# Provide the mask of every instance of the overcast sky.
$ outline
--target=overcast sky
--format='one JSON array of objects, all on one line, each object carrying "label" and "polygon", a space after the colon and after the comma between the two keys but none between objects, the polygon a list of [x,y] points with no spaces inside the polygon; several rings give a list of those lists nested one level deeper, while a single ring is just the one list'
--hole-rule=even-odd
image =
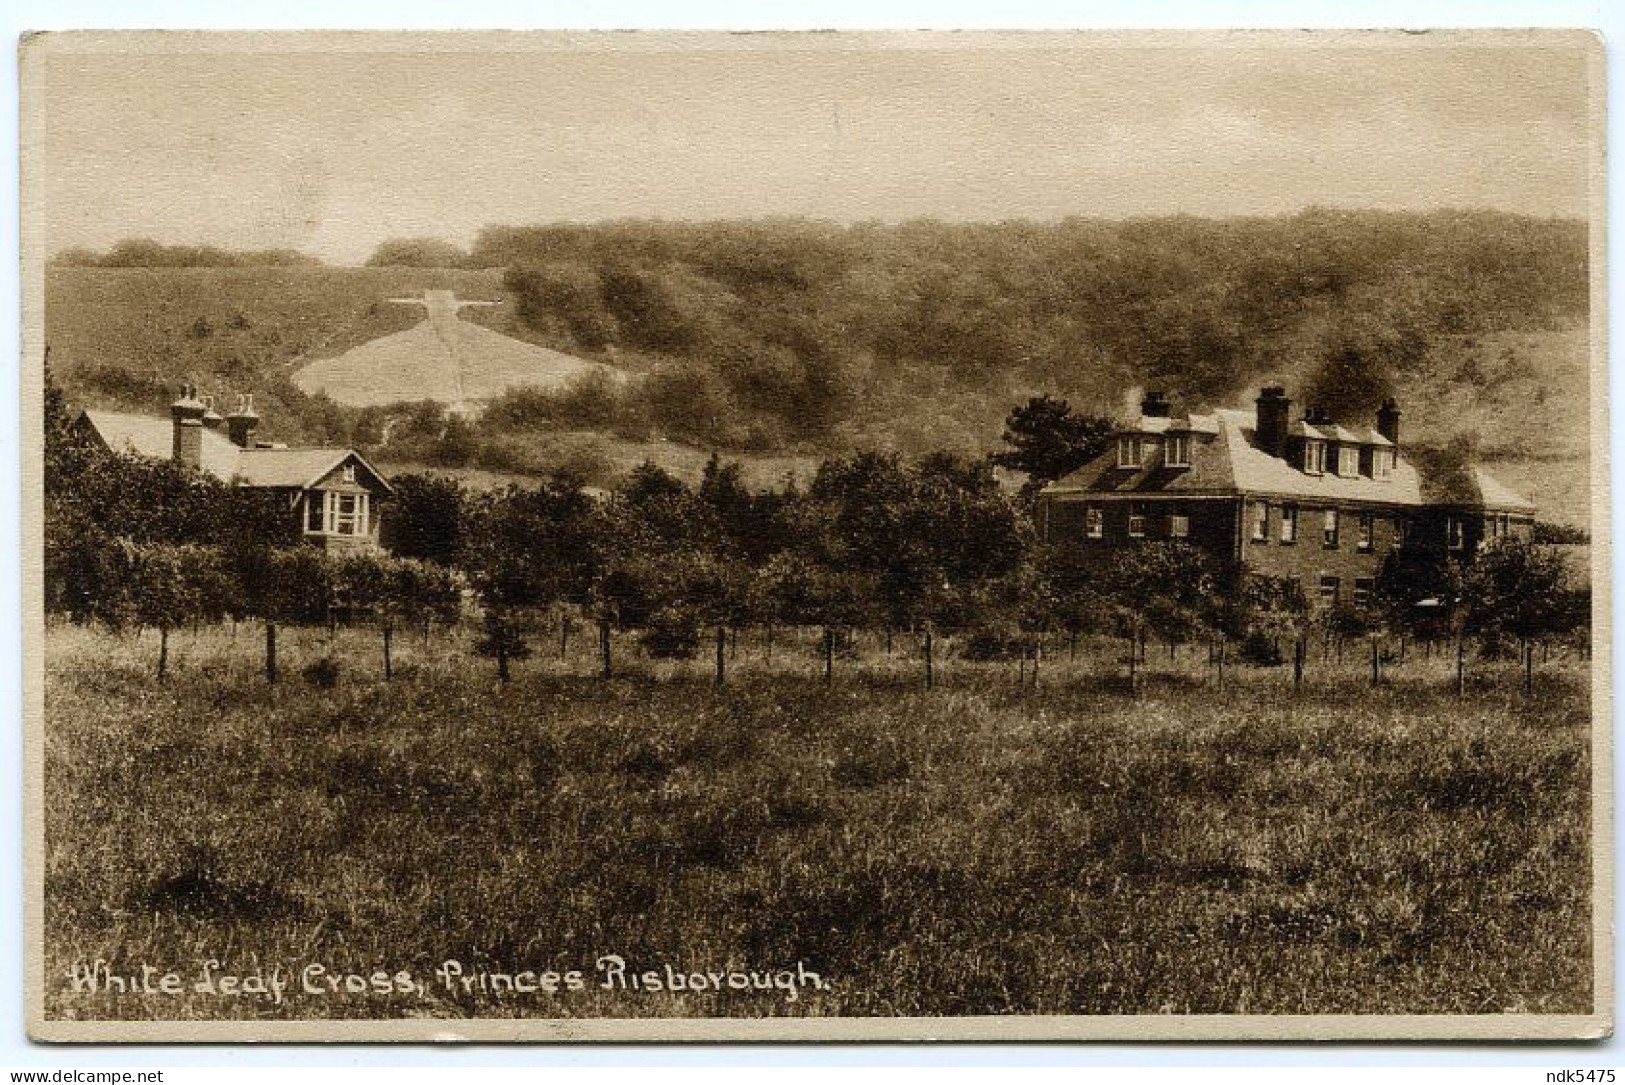
[{"label": "overcast sky", "polygon": [[794,215],[843,220],[1060,218],[1067,215],[1272,214],[1318,205],[1389,208],[1488,207],[1540,215],[1586,215],[1590,119],[1586,45],[1573,37],[1531,45],[1297,48],[1069,47],[1049,42],[936,41],[926,48],[877,48],[875,39],[707,39],[659,49],[623,36],[577,47],[502,52],[54,53],[46,60],[44,185],[48,251],[145,235],[169,243],[298,248],[335,262],[359,262],[385,237],[428,234],[467,244],[482,225],[635,217],[719,218]]}]

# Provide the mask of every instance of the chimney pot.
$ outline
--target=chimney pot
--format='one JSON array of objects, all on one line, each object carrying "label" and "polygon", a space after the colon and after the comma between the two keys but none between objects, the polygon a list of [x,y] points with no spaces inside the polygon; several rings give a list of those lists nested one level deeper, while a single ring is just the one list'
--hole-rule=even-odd
[{"label": "chimney pot", "polygon": [[254,447],[253,437],[259,421],[258,415],[253,411],[252,394],[239,393],[237,406],[225,419],[230,439],[240,448]]}]

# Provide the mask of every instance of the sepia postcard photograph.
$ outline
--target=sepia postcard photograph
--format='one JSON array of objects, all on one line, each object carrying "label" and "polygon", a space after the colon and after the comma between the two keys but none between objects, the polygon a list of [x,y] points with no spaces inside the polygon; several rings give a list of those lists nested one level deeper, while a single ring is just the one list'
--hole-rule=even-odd
[{"label": "sepia postcard photograph", "polygon": [[1603,41],[1586,30],[1244,32],[56,32],[21,39],[26,949],[28,1035],[39,1041],[1600,1040],[1614,1029]]}]

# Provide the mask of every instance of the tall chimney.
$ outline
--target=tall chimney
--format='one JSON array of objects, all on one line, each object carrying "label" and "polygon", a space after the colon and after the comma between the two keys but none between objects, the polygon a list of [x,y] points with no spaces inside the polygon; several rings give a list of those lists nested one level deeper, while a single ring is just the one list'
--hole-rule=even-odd
[{"label": "tall chimney", "polygon": [[200,468],[203,426],[202,419],[206,410],[204,404],[196,398],[196,387],[188,385],[183,387],[180,398],[171,404],[173,437],[172,456],[175,463],[196,469]]},{"label": "tall chimney", "polygon": [[1289,411],[1292,402],[1285,394],[1285,389],[1280,386],[1269,386],[1262,389],[1256,401],[1256,433],[1259,447],[1270,455],[1280,458],[1285,456],[1287,444]]},{"label": "tall chimney", "polygon": [[1142,400],[1140,406],[1141,415],[1145,417],[1168,417],[1170,413],[1170,403],[1165,393],[1160,391],[1148,391]]},{"label": "tall chimney", "polygon": [[230,440],[240,448],[249,448],[260,418],[253,410],[252,394],[239,394],[237,406],[225,419]]},{"label": "tall chimney", "polygon": [[1389,397],[1379,407],[1376,418],[1376,428],[1378,433],[1397,447],[1399,441],[1399,424],[1401,415],[1395,399]]}]

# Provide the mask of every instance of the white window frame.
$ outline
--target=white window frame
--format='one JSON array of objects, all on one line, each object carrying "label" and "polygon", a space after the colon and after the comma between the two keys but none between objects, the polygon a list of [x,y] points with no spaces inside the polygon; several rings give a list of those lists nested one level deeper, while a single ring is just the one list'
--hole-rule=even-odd
[{"label": "white window frame", "polygon": [[1252,527],[1250,541],[1267,543],[1269,538],[1269,504],[1265,502],[1255,502],[1252,506]]},{"label": "white window frame", "polygon": [[1338,477],[1355,477],[1359,475],[1359,447],[1351,444],[1340,444],[1338,448],[1337,473]]},{"label": "white window frame", "polygon": [[356,468],[354,464],[345,464],[342,468],[342,482],[349,484],[355,484],[356,480]]},{"label": "white window frame", "polygon": [[1306,439],[1304,446],[1304,469],[1306,473],[1319,475],[1325,473],[1326,451],[1326,441],[1317,439]]},{"label": "white window frame", "polygon": [[1461,517],[1452,515],[1446,519],[1447,548],[1452,551],[1460,551],[1465,549],[1465,526],[1464,521]]},{"label": "white window frame", "polygon": [[1369,604],[1375,588],[1375,578],[1363,577],[1357,577],[1353,580],[1351,600],[1355,606],[1364,606]]},{"label": "white window frame", "polygon": [[1374,548],[1376,515],[1372,512],[1359,512],[1357,519],[1356,550],[1363,552],[1371,552]]},{"label": "white window frame", "polygon": [[1098,505],[1086,505],[1084,514],[1085,534],[1087,538],[1099,539],[1104,537],[1104,515],[1102,507]]},{"label": "white window frame", "polygon": [[[324,490],[307,491],[304,527],[304,534],[346,537],[365,537],[370,534],[370,495],[363,492]],[[317,529],[310,528],[310,508],[314,502],[321,511],[321,526]],[[353,503],[350,512],[340,511],[346,499]]]},{"label": "white window frame", "polygon": [[1395,454],[1393,449],[1378,447],[1373,449],[1373,478],[1380,481],[1386,481],[1390,479],[1393,471]]},{"label": "white window frame", "polygon": [[1168,467],[1190,467],[1191,437],[1188,433],[1172,433],[1167,436],[1164,451],[1164,464]]},{"label": "white window frame", "polygon": [[1289,545],[1296,543],[1299,514],[1299,507],[1295,505],[1283,505],[1281,511],[1280,543]]},{"label": "white window frame", "polygon": [[1130,504],[1128,512],[1128,535],[1132,538],[1145,538],[1145,516],[1142,507],[1136,504]]},{"label": "white window frame", "polygon": [[1171,513],[1169,519],[1169,537],[1174,538],[1189,538],[1190,518],[1187,513]]},{"label": "white window frame", "polygon": [[1329,508],[1324,511],[1323,518],[1323,546],[1328,549],[1337,549],[1340,545],[1340,517],[1339,510],[1335,508]]},{"label": "white window frame", "polygon": [[1141,466],[1143,455],[1143,442],[1141,437],[1137,435],[1126,435],[1118,437],[1117,458],[1117,467],[1122,468],[1137,468]]},{"label": "white window frame", "polygon": [[[1318,599],[1335,606],[1340,600],[1341,594],[1341,577],[1323,574],[1319,577],[1318,592]],[[1328,596],[1328,587],[1330,591]]]}]

